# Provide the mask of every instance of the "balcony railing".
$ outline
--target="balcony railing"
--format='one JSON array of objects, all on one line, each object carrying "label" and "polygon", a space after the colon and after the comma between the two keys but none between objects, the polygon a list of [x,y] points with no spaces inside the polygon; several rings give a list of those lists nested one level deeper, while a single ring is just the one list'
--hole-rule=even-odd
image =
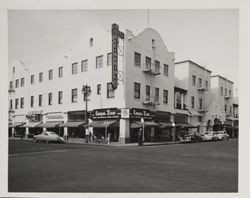
[{"label": "balcony railing", "polygon": [[152,66],[148,65],[145,65],[143,69],[143,72],[146,73],[155,75],[159,75],[160,73],[160,69],[156,67],[154,68],[156,69],[152,69]]},{"label": "balcony railing", "polygon": [[7,91],[11,92],[15,92],[15,91],[13,87],[9,87],[9,90]]}]

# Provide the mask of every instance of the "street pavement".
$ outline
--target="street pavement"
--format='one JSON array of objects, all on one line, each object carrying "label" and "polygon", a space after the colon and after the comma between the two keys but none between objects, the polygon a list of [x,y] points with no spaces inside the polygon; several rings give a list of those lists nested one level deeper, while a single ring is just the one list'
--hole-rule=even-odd
[{"label": "street pavement", "polygon": [[9,141],[9,177],[8,184],[9,192],[238,192],[238,139],[230,139],[229,141],[207,142],[188,144],[175,144],[169,145],[118,147],[86,145],[70,144],[52,144],[34,143],[30,141],[12,140]]}]

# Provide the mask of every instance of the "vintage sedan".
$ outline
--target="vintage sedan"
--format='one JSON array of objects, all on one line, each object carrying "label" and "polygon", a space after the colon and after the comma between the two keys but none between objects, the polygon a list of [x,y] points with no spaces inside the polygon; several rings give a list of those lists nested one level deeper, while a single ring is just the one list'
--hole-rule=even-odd
[{"label": "vintage sedan", "polygon": [[215,136],[214,136],[213,132],[207,132],[202,135],[201,136],[202,140],[205,141],[210,141],[214,140]]},{"label": "vintage sedan", "polygon": [[216,140],[225,140],[223,139],[228,140],[229,139],[229,135],[224,131],[217,131],[216,133],[215,131]]},{"label": "vintage sedan", "polygon": [[61,143],[65,143],[64,139],[58,135],[54,132],[48,131],[43,131],[42,133],[37,135],[33,136],[33,142],[42,142],[46,143],[53,142]]}]

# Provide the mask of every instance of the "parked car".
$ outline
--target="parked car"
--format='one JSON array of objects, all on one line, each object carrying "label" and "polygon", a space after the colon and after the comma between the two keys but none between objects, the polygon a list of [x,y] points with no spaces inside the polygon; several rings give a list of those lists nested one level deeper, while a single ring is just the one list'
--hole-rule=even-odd
[{"label": "parked car", "polygon": [[215,134],[216,138],[214,139],[219,140],[224,140],[224,139],[228,140],[229,139],[229,135],[224,131],[219,131],[215,132]]},{"label": "parked car", "polygon": [[202,135],[201,136],[202,140],[205,141],[210,141],[214,140],[214,136],[213,132],[207,132]]},{"label": "parked car", "polygon": [[54,132],[48,131],[44,131],[40,134],[36,135],[33,136],[33,142],[43,142],[47,143],[52,142],[65,143],[64,139],[58,135]]},{"label": "parked car", "polygon": [[191,135],[191,141],[194,142],[200,142],[204,139],[201,137],[201,135],[194,133],[196,134]]},{"label": "parked car", "polygon": [[183,143],[191,143],[192,142],[191,138],[192,136],[188,134],[187,134],[183,136],[178,137],[180,138],[180,142]]}]

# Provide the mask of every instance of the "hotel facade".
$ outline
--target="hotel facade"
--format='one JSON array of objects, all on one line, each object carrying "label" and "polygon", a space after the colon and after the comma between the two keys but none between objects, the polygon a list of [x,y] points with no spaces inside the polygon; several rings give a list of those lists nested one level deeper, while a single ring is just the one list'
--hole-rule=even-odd
[{"label": "hotel facade", "polygon": [[[182,130],[202,133],[206,132],[210,114],[212,95],[211,71],[191,61],[180,62],[175,64],[175,54],[169,51],[157,31],[151,28],[147,28],[136,36],[129,30],[125,30],[122,38],[116,39],[117,44],[116,77],[118,85],[114,90],[113,78],[114,64],[112,32],[110,30],[96,29],[84,35],[82,40],[72,49],[56,58],[37,63],[30,63],[19,60],[10,63],[9,76],[9,137],[24,133],[29,137],[40,132],[44,129],[54,131],[60,135],[66,137],[84,138],[86,121],[93,135],[98,137],[110,135],[110,140],[122,143],[137,142],[137,132],[140,127],[144,127],[145,131],[144,135],[145,141],[170,141]],[[196,76],[197,86],[193,84],[194,80],[192,76]],[[84,93],[84,86],[88,88],[88,94]]]}]

